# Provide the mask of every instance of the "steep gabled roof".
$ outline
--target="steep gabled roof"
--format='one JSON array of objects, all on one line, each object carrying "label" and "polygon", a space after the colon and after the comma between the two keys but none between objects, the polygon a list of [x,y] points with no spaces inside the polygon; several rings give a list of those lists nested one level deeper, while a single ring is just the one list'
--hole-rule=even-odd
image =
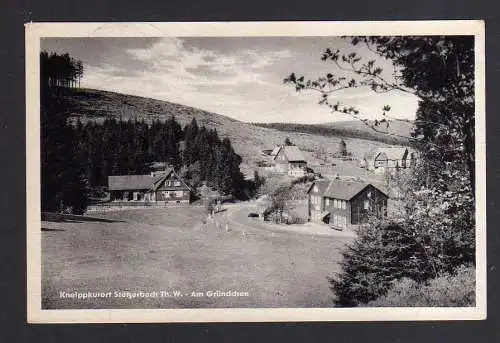
[{"label": "steep gabled roof", "polygon": [[370,184],[363,181],[332,179],[329,184],[323,195],[325,197],[340,199],[345,200],[350,200]]},{"label": "steep gabled roof", "polygon": [[308,194],[316,184],[317,188],[318,186],[319,192],[320,194],[324,194],[324,193],[328,186],[330,182],[330,180],[322,179],[323,180],[318,180],[314,182],[313,183],[309,188],[307,192]]},{"label": "steep gabled roof", "polygon": [[331,180],[322,180],[314,182],[308,191],[308,193],[312,189],[313,185],[317,185],[323,197],[333,198],[337,199],[346,200],[350,200],[358,194],[363,190],[370,185],[378,190],[383,193],[386,194],[383,190],[371,184],[364,181],[354,180],[333,179]]},{"label": "steep gabled roof", "polygon": [[378,152],[376,158],[381,154],[384,153],[388,160],[396,161],[394,160],[401,160],[405,157],[405,153],[409,150],[405,147],[388,147],[386,148],[382,148],[378,149]]},{"label": "steep gabled roof", "polygon": [[139,190],[150,189],[156,179],[161,176],[154,177],[150,175],[118,175],[116,176],[108,176],[108,189],[112,191],[113,190]]},{"label": "steep gabled roof", "polygon": [[110,191],[117,190],[152,190],[156,191],[173,172],[177,178],[186,188],[190,189],[190,187],[177,175],[173,169],[169,169],[164,172],[158,174],[154,176],[150,175],[124,175],[108,176],[108,188]]},{"label": "steep gabled roof", "polygon": [[192,190],[190,188],[174,170],[175,169],[170,169],[165,171],[165,173],[161,174],[154,182],[151,188],[155,191],[163,185],[164,183],[170,176],[172,173],[176,178],[176,179],[180,181],[182,185],[183,185],[190,190]]},{"label": "steep gabled roof", "polygon": [[298,147],[294,146],[284,146],[284,152],[287,159],[287,160],[291,162],[296,161],[305,161],[305,159],[302,153]]},{"label": "steep gabled roof", "polygon": [[277,146],[272,150],[270,155],[272,156],[276,156],[280,150],[281,148],[281,146]]},{"label": "steep gabled roof", "polygon": [[280,151],[283,150],[284,153],[287,160],[287,161],[292,162],[304,161],[305,163],[305,159],[302,153],[298,147],[294,146],[289,146],[283,145],[274,149],[272,153],[273,159],[275,160]]}]

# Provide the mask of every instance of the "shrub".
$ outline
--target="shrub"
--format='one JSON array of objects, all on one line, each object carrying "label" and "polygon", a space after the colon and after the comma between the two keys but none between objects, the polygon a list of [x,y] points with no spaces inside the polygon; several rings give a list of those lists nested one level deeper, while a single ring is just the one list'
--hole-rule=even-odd
[{"label": "shrub", "polygon": [[475,268],[471,266],[462,266],[457,269],[456,274],[443,273],[438,277],[430,280],[426,283],[420,283],[408,278],[404,278],[394,282],[387,294],[365,305],[369,307],[462,307],[475,306]]},{"label": "shrub", "polygon": [[413,236],[413,232],[403,223],[390,220],[373,221],[368,225],[360,227],[357,231],[357,238],[347,248],[343,253],[343,259],[340,264],[341,272],[329,280],[332,288],[337,297],[335,301],[336,306],[351,307],[372,301],[386,294],[394,281],[405,277],[421,281],[431,278],[435,275],[434,267],[428,259],[425,245]]},{"label": "shrub", "polygon": [[315,181],[317,179],[316,175],[312,174],[308,174],[303,176],[302,176],[291,181],[292,186],[293,185],[302,183],[306,183]]}]

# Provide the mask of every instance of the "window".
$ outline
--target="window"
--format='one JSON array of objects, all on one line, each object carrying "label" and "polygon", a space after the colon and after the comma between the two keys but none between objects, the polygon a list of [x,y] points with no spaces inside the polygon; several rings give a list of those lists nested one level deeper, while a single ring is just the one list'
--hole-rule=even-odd
[{"label": "window", "polygon": [[326,198],[325,202],[325,206],[329,206],[330,202],[330,199],[328,198]]},{"label": "window", "polygon": [[182,197],[184,195],[183,191],[176,191],[176,197]]},{"label": "window", "polygon": [[321,200],[322,199],[318,196],[311,195],[311,204],[314,205],[315,210],[320,210]]},{"label": "window", "polygon": [[346,209],[346,207],[347,201],[342,201],[342,209]]},{"label": "window", "polygon": [[334,199],[333,202],[333,207],[336,208],[337,208],[338,204],[337,206],[337,199]]},{"label": "window", "polygon": [[175,181],[174,184],[174,186],[178,186],[177,187],[181,185],[180,181]]},{"label": "window", "polygon": [[369,209],[369,200],[364,200],[364,209],[367,210]]},{"label": "window", "polygon": [[334,214],[332,218],[332,220],[331,224],[337,227],[346,227],[347,225],[347,219],[345,216]]}]

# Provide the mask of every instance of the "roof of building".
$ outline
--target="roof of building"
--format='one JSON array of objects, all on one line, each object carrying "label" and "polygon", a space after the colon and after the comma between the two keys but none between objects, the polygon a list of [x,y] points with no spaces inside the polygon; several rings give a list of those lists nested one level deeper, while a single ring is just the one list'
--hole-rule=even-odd
[{"label": "roof of building", "polygon": [[276,149],[278,149],[275,155],[273,155],[275,159],[276,157],[280,150],[283,150],[286,158],[289,162],[304,161],[305,161],[305,159],[302,153],[298,147],[294,146],[282,145],[282,146],[275,148],[271,154],[273,154],[274,153]]},{"label": "roof of building", "polygon": [[272,156],[276,156],[281,148],[281,146],[277,146],[272,150],[270,155]]},{"label": "roof of building", "polygon": [[284,146],[284,152],[286,157],[288,161],[305,161],[305,159],[302,153],[298,147],[294,146]]},{"label": "roof of building", "polygon": [[162,177],[161,175],[154,177],[150,175],[117,175],[115,176],[108,176],[108,189],[112,191],[113,190],[139,190],[148,189],[152,188],[154,181]]},{"label": "roof of building", "polygon": [[338,178],[330,180],[319,180],[313,183],[311,187],[308,191],[312,188],[313,185],[317,185],[323,197],[334,198],[344,200],[350,200],[358,194],[369,185],[377,189],[382,193],[386,194],[386,192],[377,187],[372,184],[365,181],[352,179],[347,180],[343,179],[336,179]]},{"label": "roof of building", "polygon": [[168,169],[170,170],[166,170],[164,174],[158,176],[160,177],[154,181],[152,187],[153,190],[156,191],[172,173],[174,174],[181,183],[184,186],[189,189],[191,189],[190,188],[175,171],[174,169]]},{"label": "roof of building", "polygon": [[318,187],[319,191],[320,194],[324,194],[324,193],[328,186],[330,182],[330,180],[322,179],[323,180],[318,180],[314,182],[313,183],[308,190],[307,192],[308,194],[315,184]]},{"label": "roof of building", "polygon": [[[145,189],[157,190],[163,183],[168,176],[173,172],[177,177],[177,175],[173,169],[167,169],[166,171],[161,173],[154,176],[150,174],[146,175],[124,175],[108,176],[108,188],[110,191],[117,190],[147,190]],[[189,188],[180,177],[178,177],[182,184],[189,189]]]},{"label": "roof of building", "polygon": [[405,157],[405,153],[409,150],[405,147],[389,147],[385,148],[379,148],[377,154],[375,158],[379,157],[377,156],[383,153],[387,158],[389,160],[401,160]]}]

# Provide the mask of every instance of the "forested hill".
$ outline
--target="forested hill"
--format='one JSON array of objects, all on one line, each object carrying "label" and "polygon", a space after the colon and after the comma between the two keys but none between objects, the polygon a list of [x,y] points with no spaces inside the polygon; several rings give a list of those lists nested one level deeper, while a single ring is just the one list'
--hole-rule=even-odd
[{"label": "forested hill", "polygon": [[221,138],[228,137],[234,149],[243,159],[240,169],[246,174],[252,173],[256,163],[264,159],[261,154],[263,149],[271,149],[277,144],[282,144],[287,137],[295,144],[302,149],[308,159],[313,159],[312,151],[322,149],[333,152],[337,151],[341,136],[347,142],[348,148],[355,156],[362,156],[376,145],[383,145],[383,143],[367,139],[349,138],[350,136],[340,135],[336,137],[331,132],[327,135],[309,130],[307,125],[297,130],[287,131],[258,126],[250,123],[241,122],[223,115],[183,105],[170,102],[112,92],[91,89],[65,88],[59,88],[57,94],[69,106],[70,120],[74,122],[79,119],[83,122],[91,121],[100,122],[112,118],[123,121],[132,120],[144,121],[150,123],[156,120],[164,121],[175,115],[176,121],[183,127],[191,122],[194,117],[199,125],[212,129],[216,129]]},{"label": "forested hill", "polygon": [[[408,139],[403,137],[409,137],[412,127],[412,123],[399,121],[395,121],[391,122],[388,128],[383,124],[377,127],[377,130],[389,133],[388,134],[375,131],[361,121],[343,121],[337,122],[318,124],[277,123],[254,123],[258,126],[288,132],[302,132],[325,136],[346,137],[363,139],[383,142],[388,144],[409,145]],[[373,125],[373,121],[367,124]]]}]

